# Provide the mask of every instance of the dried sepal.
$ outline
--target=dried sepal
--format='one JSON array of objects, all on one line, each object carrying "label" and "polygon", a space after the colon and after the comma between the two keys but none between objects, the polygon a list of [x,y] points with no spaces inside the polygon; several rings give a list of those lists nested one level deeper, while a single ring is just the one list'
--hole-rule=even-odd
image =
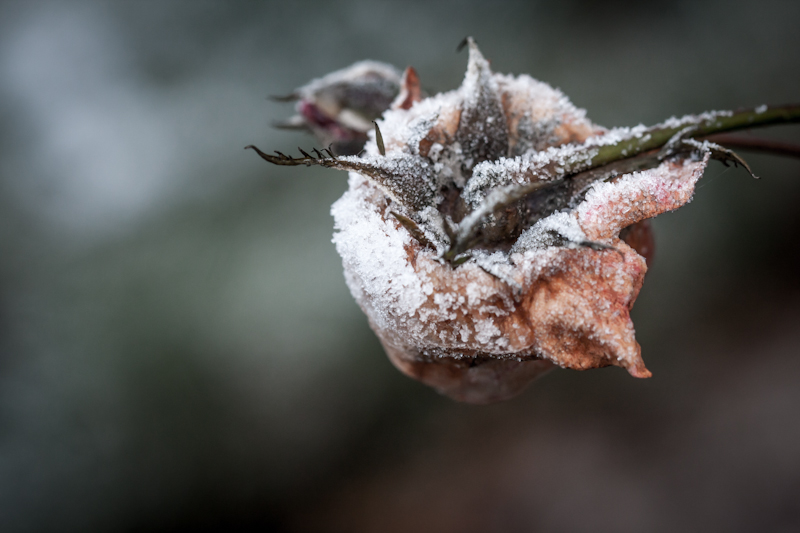
[{"label": "dried sepal", "polygon": [[707,152],[714,159],[720,161],[726,166],[728,166],[728,162],[732,162],[736,166],[741,166],[755,179],[760,179],[754,173],[745,160],[732,150],[724,147],[716,143],[707,140],[701,141],[694,139],[684,139],[682,144],[703,153]]},{"label": "dried sepal", "polygon": [[508,155],[508,127],[502,107],[498,85],[487,60],[483,56],[472,38],[468,36],[469,58],[466,75],[460,90],[461,94],[460,117],[459,126],[455,133],[455,142],[459,143],[463,154],[461,171],[470,176],[474,166],[484,161],[497,159]]},{"label": "dried sepal", "polygon": [[563,180],[544,180],[535,182],[494,187],[479,207],[472,211],[463,219],[454,235],[452,244],[442,257],[449,261],[485,240],[482,236],[478,234],[484,221],[498,211],[519,201],[532,193],[557,186],[563,183]]},{"label": "dried sepal", "polygon": [[427,237],[417,223],[411,219],[395,211],[390,211],[390,213],[402,226],[406,228],[411,236],[421,245],[428,248],[435,249],[435,247]]},{"label": "dried sepal", "polygon": [[374,127],[375,127],[374,132],[376,145],[380,155],[384,156],[386,155],[384,142],[377,122],[373,121]]},{"label": "dried sepal", "polygon": [[301,150],[303,157],[295,158],[276,151],[277,156],[269,155],[253,145],[244,148],[254,150],[261,158],[273,164],[287,166],[320,166],[340,170],[355,172],[367,177],[374,182],[399,204],[413,211],[420,210],[431,204],[434,192],[432,188],[419,186],[418,177],[426,175],[430,166],[427,161],[416,158],[405,158],[401,157],[383,158],[358,157],[350,156],[338,157],[329,149],[324,149],[328,156],[324,156],[317,151],[318,157],[313,157]]}]

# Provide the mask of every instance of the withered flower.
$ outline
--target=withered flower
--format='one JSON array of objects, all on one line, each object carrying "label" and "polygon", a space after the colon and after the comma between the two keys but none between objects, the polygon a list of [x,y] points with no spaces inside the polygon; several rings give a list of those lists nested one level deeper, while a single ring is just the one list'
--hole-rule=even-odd
[{"label": "withered flower", "polygon": [[[615,365],[626,369],[633,377],[649,377],[629,314],[644,278],[653,242],[645,220],[688,203],[710,157],[745,164],[731,151],[697,137],[740,127],[741,113],[718,112],[669,120],[653,128],[608,129],[595,125],[559,91],[530,77],[495,74],[470,38],[468,70],[460,89],[423,99],[414,70],[406,70],[397,98],[376,124],[362,157],[337,157],[330,152],[296,158],[258,153],[272,163],[285,165],[312,164],[350,171],[348,191],[331,207],[336,229],[333,240],[343,260],[346,281],[395,367],[459,401],[485,403],[511,398],[538,376],[555,366],[580,370]],[[798,119],[796,107],[783,113],[765,107],[747,112],[765,124]]]}]

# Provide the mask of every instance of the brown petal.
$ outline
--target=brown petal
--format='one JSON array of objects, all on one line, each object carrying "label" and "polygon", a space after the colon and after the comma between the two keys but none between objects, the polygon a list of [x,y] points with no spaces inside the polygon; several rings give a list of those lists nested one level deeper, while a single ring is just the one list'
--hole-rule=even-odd
[{"label": "brown petal", "polygon": [[654,259],[655,247],[654,237],[651,224],[649,220],[642,220],[623,229],[620,233],[620,238],[640,255],[645,258],[647,266],[651,267]]},{"label": "brown petal", "polygon": [[365,182],[351,189],[333,208],[340,232],[333,238],[344,261],[347,282],[396,367],[457,400],[484,404],[511,397],[552,364],[579,370],[613,365],[622,367],[635,377],[651,376],[643,363],[629,313],[640,289],[647,267],[642,257],[618,238],[612,241],[614,249],[552,247],[513,255],[506,283],[470,263],[456,269],[438,261],[435,253],[419,245],[389,213],[371,184]]},{"label": "brown petal", "polygon": [[696,161],[691,159],[668,161],[653,169],[624,175],[612,182],[596,184],[586,195],[585,201],[576,209],[579,224],[590,240],[600,241],[618,236],[622,229],[635,223],[681,207],[691,199],[695,184],[702,175],[710,156],[706,154],[702,160]]},{"label": "brown petal", "polygon": [[400,87],[401,87],[399,94],[391,108],[408,110],[412,107],[414,103],[421,101],[422,97],[420,84],[418,75],[414,67],[408,66],[404,72]]}]

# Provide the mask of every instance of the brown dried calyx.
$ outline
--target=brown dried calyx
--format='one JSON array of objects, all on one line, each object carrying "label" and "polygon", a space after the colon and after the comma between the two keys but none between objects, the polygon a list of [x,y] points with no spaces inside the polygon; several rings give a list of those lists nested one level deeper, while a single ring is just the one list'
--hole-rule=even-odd
[{"label": "brown dried calyx", "polygon": [[674,119],[656,127],[608,130],[593,124],[560,92],[525,75],[515,77],[493,73],[471,38],[468,70],[460,89],[423,99],[414,69],[406,70],[393,106],[382,115],[361,157],[301,157],[259,155],[276,164],[314,164],[350,171],[349,190],[332,207],[336,230],[333,240],[343,260],[346,282],[394,364],[405,373],[458,400],[479,404],[511,398],[528,383],[555,365],[578,370],[614,365],[625,368],[633,377],[649,377],[629,314],[643,281],[653,242],[645,220],[688,203],[710,157],[719,157],[741,163],[737,156],[719,146],[688,139],[732,114],[718,113]]}]

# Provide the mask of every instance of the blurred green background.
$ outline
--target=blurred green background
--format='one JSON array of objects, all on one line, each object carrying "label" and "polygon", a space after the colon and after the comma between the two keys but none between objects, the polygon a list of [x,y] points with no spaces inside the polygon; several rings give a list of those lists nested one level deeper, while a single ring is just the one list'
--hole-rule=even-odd
[{"label": "blurred green background", "polygon": [[[755,155],[747,157],[761,181],[714,163],[705,174],[692,204],[656,220],[656,258],[633,314],[651,380],[633,380],[621,369],[552,372],[511,402],[485,407],[459,405],[394,371],[346,288],[331,237],[330,205],[346,188],[346,174],[319,169],[271,167],[243,148],[247,143],[291,153],[314,142],[304,135],[273,130],[268,124],[291,115],[291,107],[264,99],[366,57],[416,69],[429,92],[449,90],[460,84],[467,58],[454,49],[465,35],[474,35],[497,72],[529,73],[561,89],[599,125],[628,126],[699,111],[800,101],[800,3],[794,1],[552,2],[106,2],[1,2],[0,7],[0,527],[4,531],[528,531],[790,531],[800,525],[800,161]],[[756,134],[799,141],[800,127],[783,127]]]}]

